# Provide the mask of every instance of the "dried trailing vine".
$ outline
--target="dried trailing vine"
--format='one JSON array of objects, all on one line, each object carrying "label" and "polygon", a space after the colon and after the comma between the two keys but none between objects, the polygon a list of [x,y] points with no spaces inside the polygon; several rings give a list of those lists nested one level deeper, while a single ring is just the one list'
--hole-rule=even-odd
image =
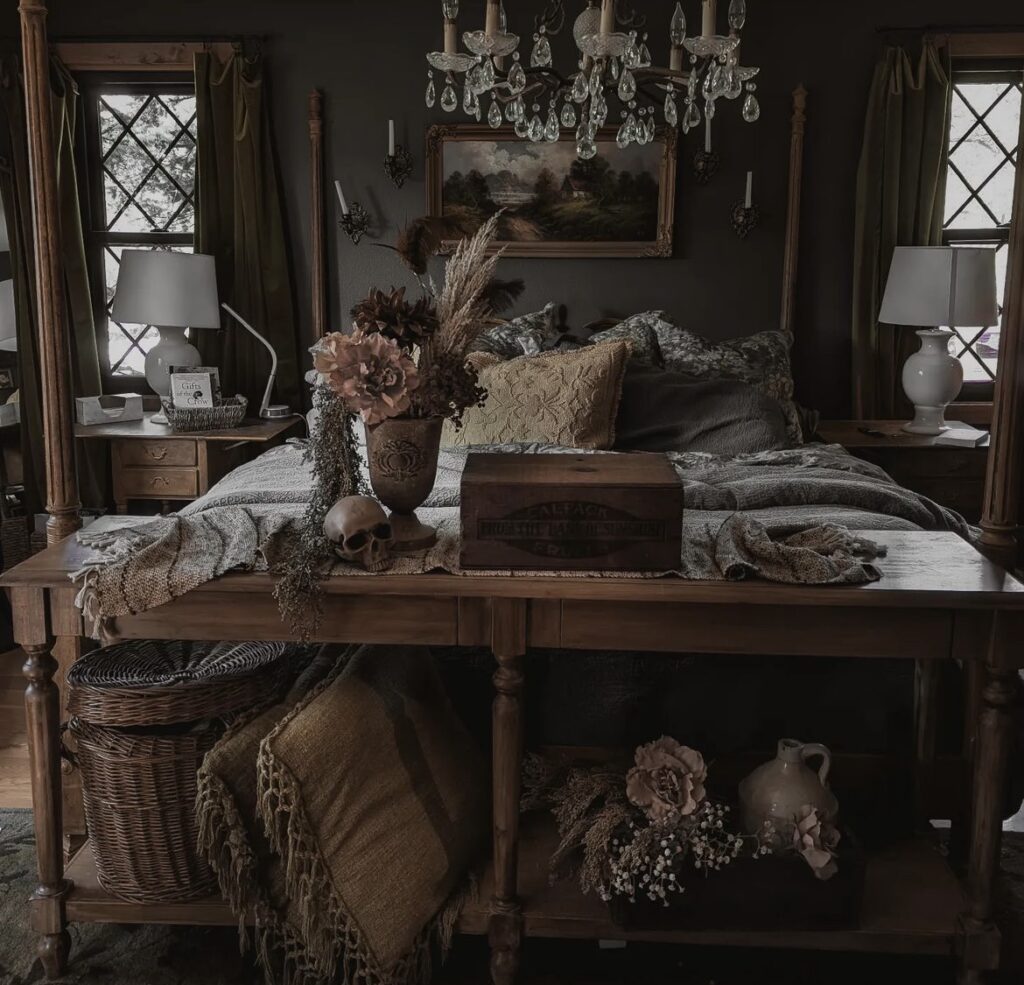
[{"label": "dried trailing vine", "polygon": [[282,618],[292,632],[302,639],[308,638],[317,628],[322,611],[322,581],[328,574],[334,559],[332,548],[323,531],[324,517],[337,500],[345,496],[367,493],[360,467],[360,458],[353,428],[354,417],[345,409],[343,401],[326,385],[320,384],[314,390],[313,405],[317,413],[317,425],[311,430],[305,458],[311,462],[313,483],[310,499],[292,542],[276,571],[280,579],[274,591]]}]

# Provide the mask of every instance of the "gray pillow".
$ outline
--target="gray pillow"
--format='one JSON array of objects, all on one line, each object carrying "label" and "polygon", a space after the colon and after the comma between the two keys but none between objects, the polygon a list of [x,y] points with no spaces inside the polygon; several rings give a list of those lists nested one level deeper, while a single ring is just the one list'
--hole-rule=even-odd
[{"label": "gray pillow", "polygon": [[639,318],[634,317],[623,321],[613,327],[596,333],[590,337],[589,342],[593,344],[624,339],[631,343],[631,360],[658,368],[664,368],[664,361],[657,335],[653,327]]},{"label": "gray pillow", "polygon": [[786,416],[780,403],[752,386],[739,381],[717,380],[701,381],[680,373],[632,363],[627,368],[616,424],[616,449],[624,451],[678,452],[704,452],[726,456],[782,449],[789,445]]},{"label": "gray pillow", "polygon": [[539,311],[519,316],[485,331],[468,348],[467,353],[482,352],[491,353],[504,360],[537,353],[550,347],[558,339],[558,307],[556,303],[550,302]]}]

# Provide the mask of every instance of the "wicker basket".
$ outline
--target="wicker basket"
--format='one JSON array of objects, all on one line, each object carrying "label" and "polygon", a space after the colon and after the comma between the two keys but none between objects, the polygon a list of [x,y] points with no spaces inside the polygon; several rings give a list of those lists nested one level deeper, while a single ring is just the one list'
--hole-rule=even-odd
[{"label": "wicker basket", "polygon": [[68,674],[68,713],[95,725],[126,727],[183,723],[234,715],[258,706],[277,690],[288,669],[281,658],[287,646],[283,643],[263,642],[222,643],[215,646],[185,642],[158,642],[142,640],[116,644],[96,651],[75,662]]},{"label": "wicker basket", "polygon": [[219,430],[237,427],[245,417],[248,403],[247,398],[237,394],[234,398],[227,398],[220,405],[210,408],[176,408],[167,400],[162,401],[164,412],[173,431],[187,433]]},{"label": "wicker basket", "polygon": [[74,758],[81,771],[85,814],[100,884],[113,895],[137,903],[180,901],[207,897],[217,889],[215,876],[197,852],[197,828],[194,808],[197,792],[197,771],[224,728],[211,722],[203,725],[169,727],[160,735],[95,726],[73,717],[69,727],[77,746]]},{"label": "wicker basket", "polygon": [[287,646],[281,643],[224,643],[213,645],[178,642],[128,641],[91,653],[74,664],[68,674],[69,730],[76,746],[72,757],[81,769],[84,808],[100,882],[109,892],[131,902],[181,901],[209,896],[215,889],[215,877],[197,852],[195,810],[198,767],[223,730],[225,719],[276,700],[289,675],[289,661],[282,658]]}]

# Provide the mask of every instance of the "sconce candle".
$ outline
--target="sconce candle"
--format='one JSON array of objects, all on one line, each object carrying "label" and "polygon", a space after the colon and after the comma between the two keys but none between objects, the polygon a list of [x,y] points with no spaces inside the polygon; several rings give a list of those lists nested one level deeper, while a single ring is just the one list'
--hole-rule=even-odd
[{"label": "sconce candle", "polygon": [[335,180],[335,186],[338,199],[343,215],[349,215],[350,210],[344,195],[341,184],[339,180]]},{"label": "sconce candle", "polygon": [[388,157],[395,157],[395,149],[396,145],[395,140],[395,125],[394,120],[389,120]]},{"label": "sconce candle", "polygon": [[745,208],[749,210],[752,206],[752,192],[753,172],[748,170],[746,181]]}]

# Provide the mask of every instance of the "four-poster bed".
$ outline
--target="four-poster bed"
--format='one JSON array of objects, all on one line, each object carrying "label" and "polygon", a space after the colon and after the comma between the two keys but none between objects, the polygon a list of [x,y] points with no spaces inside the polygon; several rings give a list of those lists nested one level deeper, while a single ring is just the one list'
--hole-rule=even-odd
[{"label": "four-poster bed", "polygon": [[[489,646],[494,654],[493,757],[494,825],[493,856],[479,901],[466,909],[459,928],[490,937],[493,980],[500,985],[513,981],[523,937],[612,938],[957,956],[966,983],[998,964],[999,935],[992,924],[992,898],[1021,634],[1024,624],[1024,586],[953,533],[886,532],[870,535],[890,549],[881,580],[868,586],[817,588],[760,583],[463,577],[442,574],[329,578],[318,640]],[[937,757],[930,689],[920,691],[912,769],[919,820],[944,815],[969,828],[970,855],[965,889],[938,856],[915,841],[871,859],[862,919],[856,927],[836,931],[751,934],[722,931],[626,932],[612,926],[602,908],[568,888],[546,886],[547,834],[519,827],[519,779],[523,729],[524,655],[529,647],[635,649],[655,652],[909,658],[929,669],[936,660],[959,660],[969,667],[968,733],[959,756]],[[44,969],[53,978],[67,966],[69,921],[235,924],[235,918],[222,900],[146,905],[122,902],[99,887],[88,843],[64,865],[59,680],[81,648],[82,622],[68,578],[87,553],[70,535],[78,526],[67,347],[64,340],[47,74],[44,0],[20,0],[34,197],[50,548],[2,578],[12,593],[16,639],[25,651],[26,696],[39,876],[29,909]],[[985,519],[985,543],[1004,560],[1013,552],[1024,373],[1020,351],[1024,309],[1024,181],[1018,181],[1015,231]],[[241,573],[223,577],[154,610],[118,620],[117,632],[125,638],[286,638],[267,574]],[[800,183],[806,92],[795,92],[781,324],[792,331],[798,249]],[[315,92],[309,101],[313,174],[313,329],[324,327],[321,101]],[[854,757],[838,767],[870,784],[890,765],[879,757]],[[371,629],[360,616],[369,605],[379,614]]]}]

